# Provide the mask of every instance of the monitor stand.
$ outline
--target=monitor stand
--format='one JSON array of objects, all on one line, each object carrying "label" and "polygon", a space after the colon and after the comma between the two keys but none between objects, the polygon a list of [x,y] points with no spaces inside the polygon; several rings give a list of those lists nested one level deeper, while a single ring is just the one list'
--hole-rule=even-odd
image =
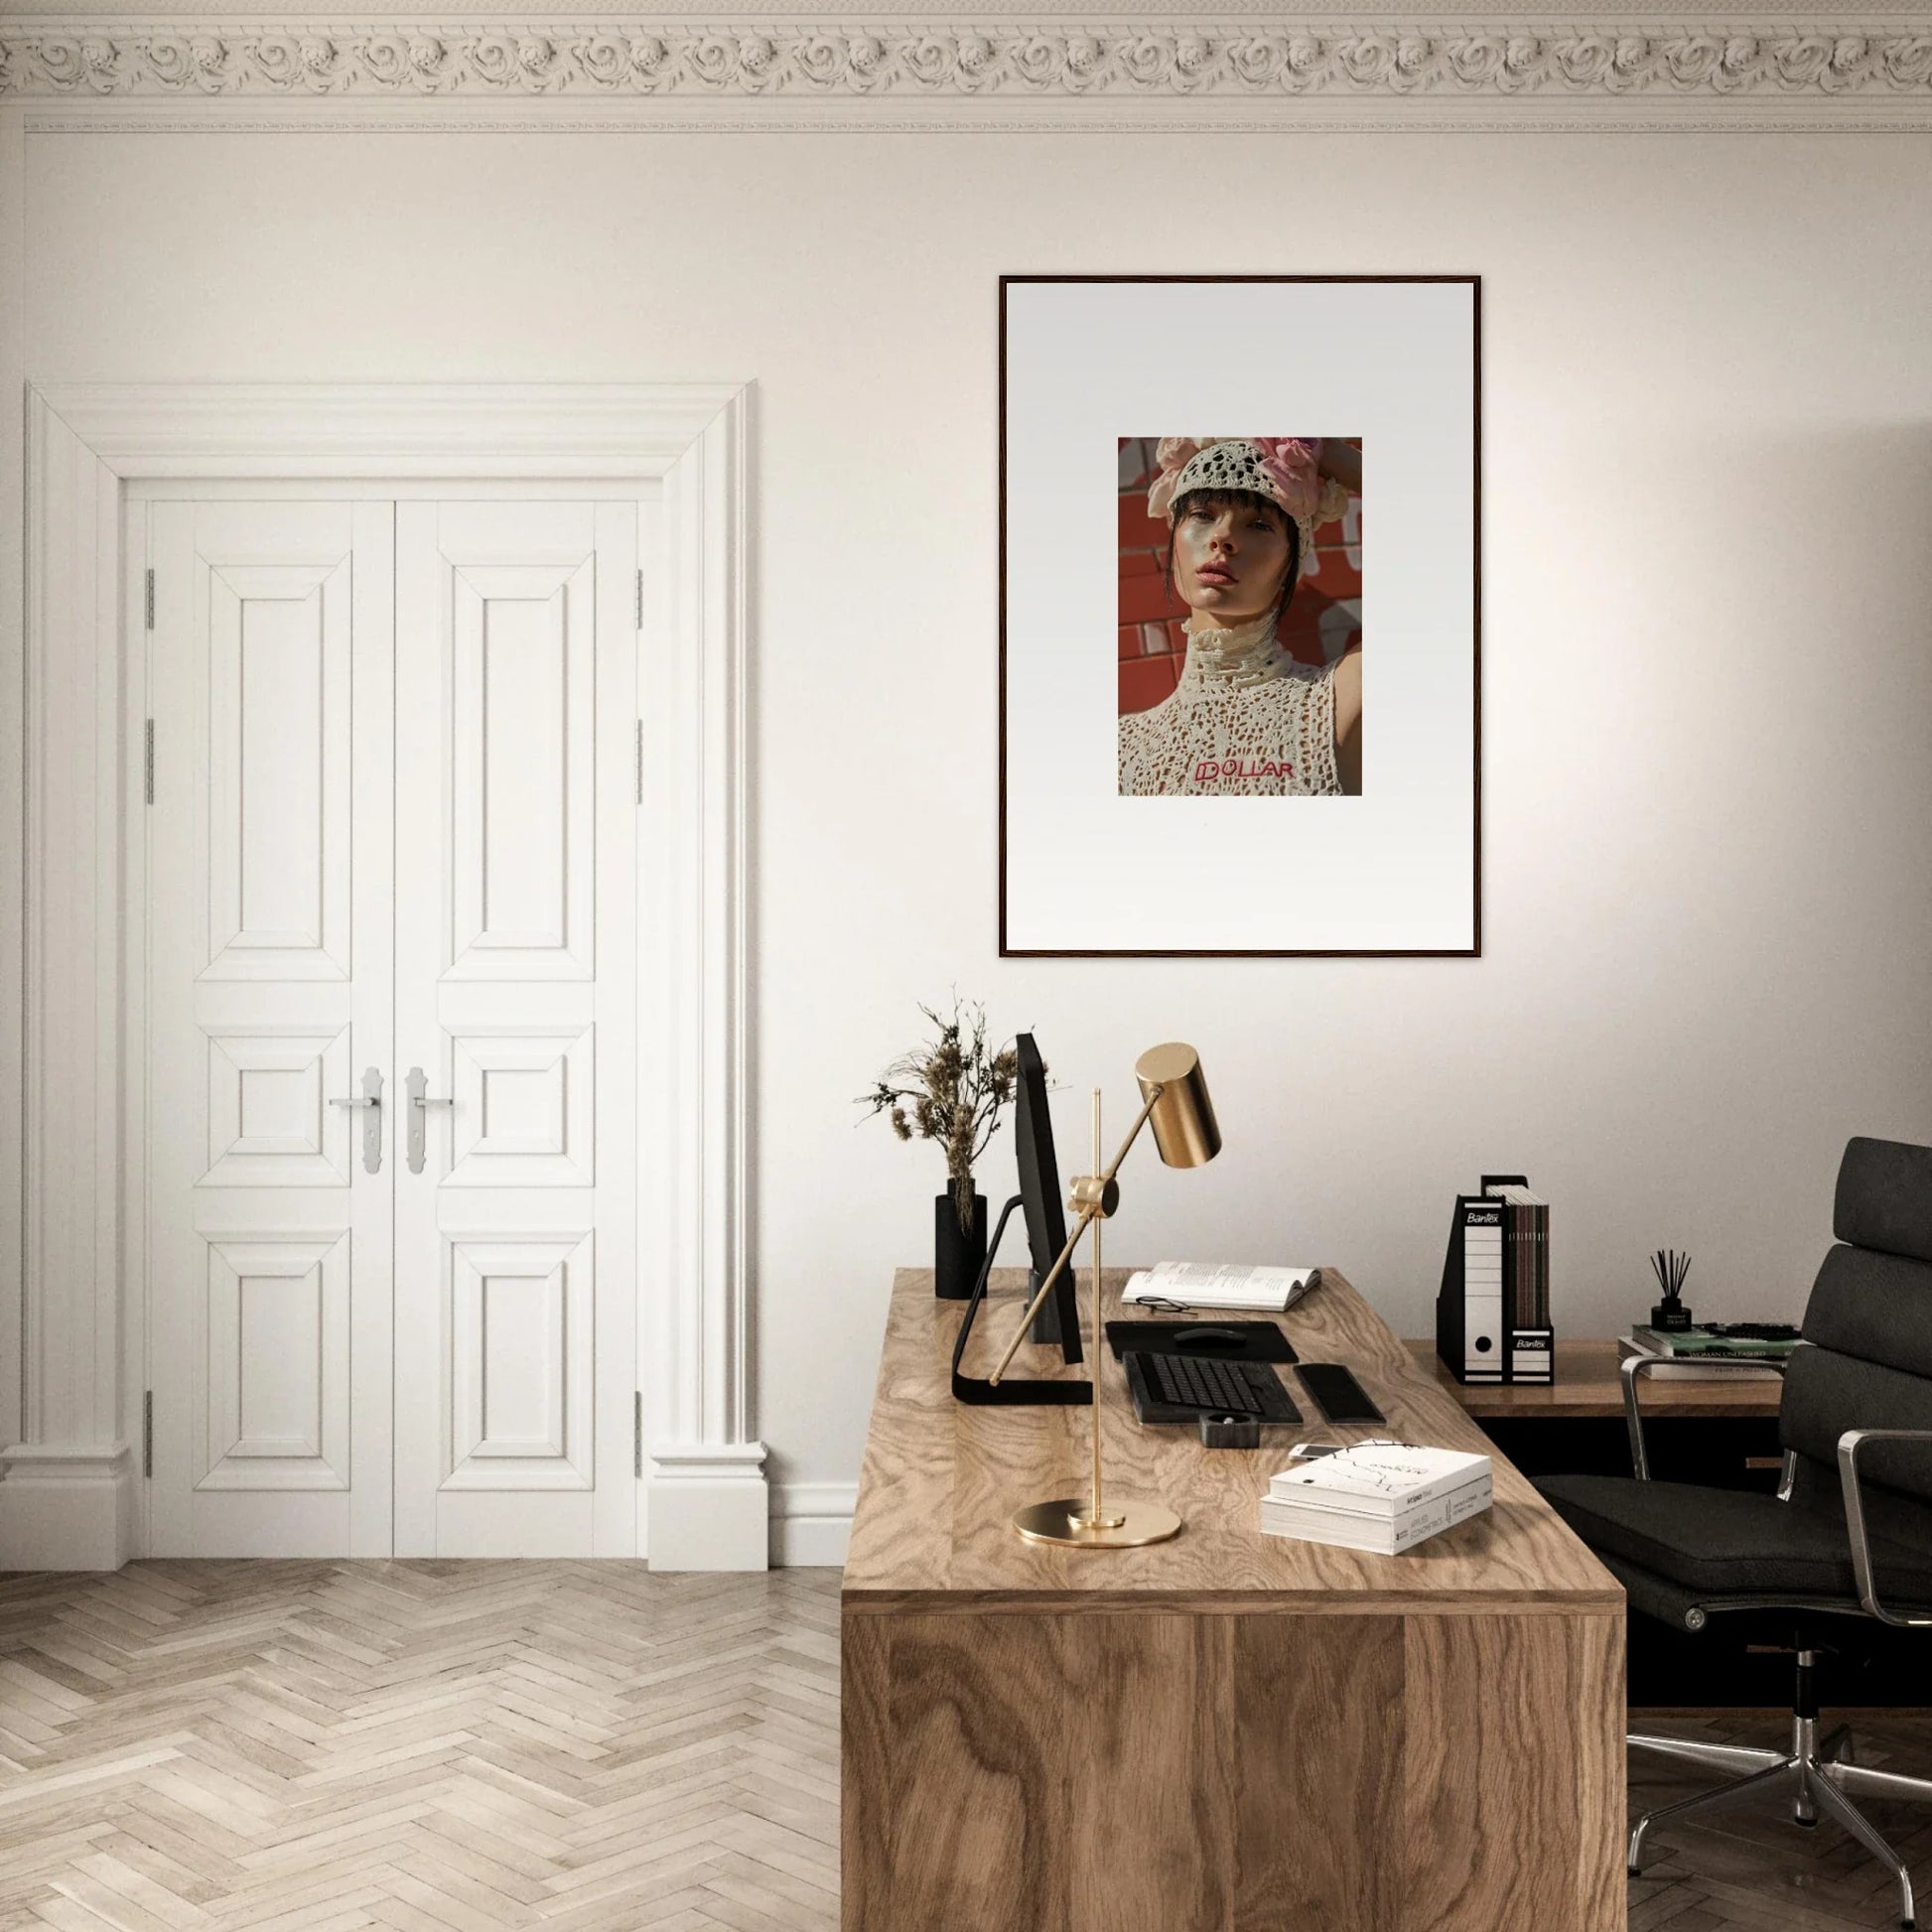
[{"label": "monitor stand", "polygon": [[[1005,1375],[998,1384],[963,1373],[961,1366],[1008,1220],[1024,1199],[1017,1194],[1005,1204],[989,1245],[987,1257],[963,1311],[952,1356],[951,1385],[956,1400],[976,1406],[1023,1406],[1030,1405],[1086,1406],[1093,1400],[1090,1381],[1039,1381]],[[1069,1285],[1064,1275],[1042,1311],[1043,1315]],[[1055,1310],[1053,1340],[1058,1341],[1060,1322]],[[1031,1274],[1032,1294],[1037,1294],[1038,1275]],[[1030,1334],[1037,1339],[1037,1321]],[[1077,1337],[1077,1311],[1073,1316]]]}]

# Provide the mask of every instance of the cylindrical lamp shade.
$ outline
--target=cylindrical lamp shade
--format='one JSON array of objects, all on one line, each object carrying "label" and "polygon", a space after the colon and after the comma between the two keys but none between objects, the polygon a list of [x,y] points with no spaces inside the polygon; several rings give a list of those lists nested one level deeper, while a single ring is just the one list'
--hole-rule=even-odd
[{"label": "cylindrical lamp shade", "polygon": [[1148,1049],[1137,1062],[1136,1075],[1145,1101],[1158,1092],[1149,1119],[1162,1160],[1175,1168],[1195,1168],[1212,1160],[1222,1148],[1221,1136],[1195,1048],[1181,1042],[1170,1042]]}]

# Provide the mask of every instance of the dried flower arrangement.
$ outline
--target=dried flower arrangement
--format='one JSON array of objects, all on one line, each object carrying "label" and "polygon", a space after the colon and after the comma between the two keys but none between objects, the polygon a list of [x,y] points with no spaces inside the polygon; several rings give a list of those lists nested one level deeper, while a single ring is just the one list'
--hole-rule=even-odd
[{"label": "dried flower arrangement", "polygon": [[887,1068],[870,1093],[857,1100],[873,1114],[888,1113],[895,1132],[900,1140],[926,1139],[943,1145],[955,1207],[962,1233],[973,1227],[974,1166],[998,1130],[1000,1113],[1014,1098],[1018,1062],[1012,1045],[989,1051],[984,1006],[960,1001],[956,995],[950,1019],[922,1005],[919,1010],[937,1031],[932,1042],[909,1049]]}]

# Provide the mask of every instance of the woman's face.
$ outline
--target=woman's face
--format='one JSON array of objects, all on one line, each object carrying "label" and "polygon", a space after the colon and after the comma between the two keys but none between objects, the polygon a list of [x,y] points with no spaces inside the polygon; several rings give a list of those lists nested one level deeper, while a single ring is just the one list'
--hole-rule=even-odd
[{"label": "woman's face", "polygon": [[1286,517],[1277,507],[1255,498],[1223,497],[1184,502],[1176,516],[1173,553],[1174,581],[1180,597],[1196,617],[1215,627],[1228,628],[1264,615],[1278,604],[1291,557]]}]

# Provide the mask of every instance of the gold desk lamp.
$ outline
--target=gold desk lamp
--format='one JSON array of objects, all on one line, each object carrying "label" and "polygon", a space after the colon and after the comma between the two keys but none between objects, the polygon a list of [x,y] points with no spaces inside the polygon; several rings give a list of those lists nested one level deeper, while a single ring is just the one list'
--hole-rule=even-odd
[{"label": "gold desk lamp", "polygon": [[[999,1384],[1043,1302],[1089,1228],[1092,1232],[1090,1267],[1093,1314],[1091,1494],[1084,1498],[1061,1498],[1031,1504],[1013,1516],[1013,1529],[1031,1541],[1089,1548],[1136,1548],[1173,1538],[1182,1525],[1178,1516],[1162,1504],[1133,1500],[1103,1501],[1101,1450],[1102,1421],[1100,1379],[1106,1351],[1101,1312],[1101,1221],[1111,1216],[1118,1206],[1117,1173],[1144,1126],[1151,1124],[1162,1160],[1171,1167],[1193,1168],[1212,1160],[1223,1145],[1196,1051],[1189,1045],[1175,1042],[1151,1047],[1138,1060],[1135,1072],[1145,1103],[1110,1165],[1101,1173],[1075,1178],[1067,1205],[1077,1218],[1065,1244],[1038,1289],[989,1382]],[[1101,1094],[1096,1088],[1092,1098],[1093,1160],[1097,1168],[1101,1158]]]}]

